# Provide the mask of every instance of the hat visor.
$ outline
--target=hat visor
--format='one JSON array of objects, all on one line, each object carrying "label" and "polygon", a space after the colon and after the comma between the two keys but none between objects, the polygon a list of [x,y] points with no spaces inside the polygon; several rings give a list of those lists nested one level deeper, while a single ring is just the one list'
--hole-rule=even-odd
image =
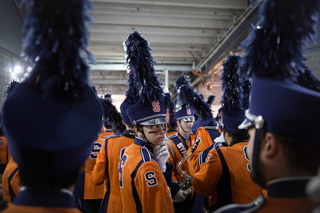
[{"label": "hat visor", "polygon": [[141,125],[154,125],[167,123],[166,117],[160,117],[158,118],[152,119],[139,123]]},{"label": "hat visor", "polygon": [[185,116],[180,118],[177,120],[181,120],[187,122],[191,122],[189,121],[194,122],[195,121],[195,117],[193,116]]}]

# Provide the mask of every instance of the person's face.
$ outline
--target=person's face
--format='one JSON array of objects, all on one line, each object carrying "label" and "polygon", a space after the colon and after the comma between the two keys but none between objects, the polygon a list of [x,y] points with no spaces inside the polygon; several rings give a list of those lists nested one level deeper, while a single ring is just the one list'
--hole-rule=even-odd
[{"label": "person's face", "polygon": [[191,133],[191,129],[194,123],[194,121],[187,121],[179,120],[178,123],[179,129],[181,132],[182,130],[184,134],[190,135]]},{"label": "person's face", "polygon": [[146,138],[152,145],[156,146],[158,145],[162,145],[163,142],[165,138],[165,124],[158,124],[156,125],[146,125],[142,126],[142,128],[144,132]]}]

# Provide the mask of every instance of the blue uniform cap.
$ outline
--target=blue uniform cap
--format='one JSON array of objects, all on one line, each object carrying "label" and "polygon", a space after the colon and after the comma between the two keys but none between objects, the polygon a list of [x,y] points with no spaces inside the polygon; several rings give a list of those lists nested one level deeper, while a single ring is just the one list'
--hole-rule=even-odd
[{"label": "blue uniform cap", "polygon": [[284,80],[275,80],[257,77],[258,76],[253,76],[252,83],[252,91],[249,109],[246,113],[246,118],[239,128],[246,128],[252,125],[259,127],[262,123],[262,119],[263,119],[266,130],[287,137],[312,143],[320,143],[319,139],[320,137],[320,124],[317,118],[320,116],[320,93],[314,91]]},{"label": "blue uniform cap", "polygon": [[189,121],[195,121],[194,112],[194,110],[187,104],[182,104],[181,106],[181,102],[177,101],[175,105],[174,117],[178,120]]},{"label": "blue uniform cap", "polygon": [[157,100],[150,103],[148,102],[144,102],[140,100],[140,101],[128,108],[126,112],[132,124],[134,125],[138,124],[143,125],[154,125],[166,123],[166,114],[163,100]]},{"label": "blue uniform cap", "polygon": [[3,107],[3,126],[5,135],[9,142],[9,149],[12,156],[19,166],[27,169],[35,167],[39,162],[45,159],[48,164],[48,170],[53,174],[65,174],[80,168],[88,157],[94,141],[97,137],[102,126],[103,111],[100,102],[92,89],[89,85],[83,89],[82,93],[77,97],[65,99],[65,97],[47,97],[45,100],[41,92],[25,83],[21,83],[8,97]]}]

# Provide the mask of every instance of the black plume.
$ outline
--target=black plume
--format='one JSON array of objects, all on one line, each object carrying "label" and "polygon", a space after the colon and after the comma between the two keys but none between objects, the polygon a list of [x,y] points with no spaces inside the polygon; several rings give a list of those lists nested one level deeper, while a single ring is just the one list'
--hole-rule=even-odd
[{"label": "black plume", "polygon": [[126,62],[130,71],[129,75],[133,75],[128,79],[128,83],[133,90],[137,90],[139,96],[139,100],[151,102],[155,100],[163,99],[163,91],[161,87],[161,82],[159,81],[154,69],[154,65],[155,63],[151,54],[152,49],[149,45],[148,41],[144,39],[140,33],[136,31],[130,34],[125,42],[126,54]]},{"label": "black plume", "polygon": [[316,34],[316,27],[317,17],[316,10],[319,9],[319,1],[315,0],[267,0],[262,3],[260,10],[260,18],[256,26],[245,41],[241,44],[242,48],[245,48],[245,54],[240,63],[244,65],[245,69],[243,69],[249,77],[254,73],[258,76],[276,79],[289,79],[295,82],[297,77],[304,70],[300,63],[304,58],[302,49],[305,45],[307,38],[315,42]]},{"label": "black plume", "polygon": [[206,103],[204,101],[200,96],[199,94],[194,91],[189,82],[189,78],[184,74],[183,74],[176,80],[175,85],[176,90],[177,88],[179,100],[184,104],[188,104],[200,115],[201,119],[205,120],[206,119],[212,117],[212,114],[210,106]]}]

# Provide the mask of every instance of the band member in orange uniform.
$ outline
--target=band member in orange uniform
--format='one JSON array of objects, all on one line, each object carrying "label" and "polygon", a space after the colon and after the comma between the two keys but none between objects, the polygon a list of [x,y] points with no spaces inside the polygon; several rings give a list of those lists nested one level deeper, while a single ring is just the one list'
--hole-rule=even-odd
[{"label": "band member in orange uniform", "polygon": [[211,149],[208,153],[206,161],[200,166],[200,170],[195,174],[192,183],[197,194],[212,196],[210,198],[209,209],[213,211],[224,205],[232,203],[246,204],[253,200],[262,193],[262,188],[252,181],[248,165],[249,163],[246,151],[249,137],[247,130],[239,130],[238,127],[241,123],[244,117],[244,113],[243,100],[249,100],[242,97],[249,94],[243,94],[244,85],[248,86],[244,81],[237,73],[240,56],[236,55],[230,55],[224,63],[221,77],[223,94],[222,99],[222,123],[224,126],[223,134],[228,147],[216,147]]},{"label": "band member in orange uniform", "polygon": [[165,137],[166,111],[164,105],[164,94],[154,70],[153,66],[154,62],[150,52],[151,49],[147,41],[143,38],[139,32],[136,31],[130,34],[126,42],[126,49],[129,60],[129,66],[135,77],[136,81],[134,87],[139,93],[139,101],[127,109],[127,114],[131,122],[134,126],[134,130],[136,135],[134,143],[124,150],[119,167],[119,177],[120,191],[123,207],[123,212],[129,213],[132,212],[154,212],[173,213],[174,211],[169,188],[167,183],[171,184],[172,170],[172,165],[166,162],[169,157],[167,145],[164,141]]}]

